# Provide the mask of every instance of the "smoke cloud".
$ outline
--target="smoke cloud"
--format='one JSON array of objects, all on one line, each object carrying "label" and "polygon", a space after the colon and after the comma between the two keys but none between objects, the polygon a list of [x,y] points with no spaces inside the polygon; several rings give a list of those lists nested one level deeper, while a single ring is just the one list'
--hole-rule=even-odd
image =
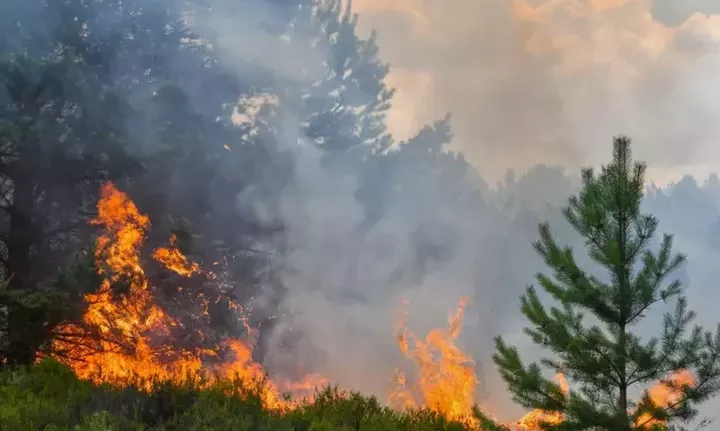
[{"label": "smoke cloud", "polygon": [[688,170],[704,175],[718,168],[707,161],[718,155],[715,143],[719,128],[715,120],[720,108],[714,94],[720,32],[720,16],[716,2],[667,0],[536,0],[490,1],[458,0],[449,2],[412,0],[393,2],[358,0],[353,3],[361,13],[361,26],[378,30],[382,55],[393,65],[394,82],[399,90],[392,121],[393,130],[401,136],[412,132],[413,125],[430,121],[451,110],[456,138],[453,143],[487,178],[500,179],[508,167],[524,170],[537,163],[562,164],[574,168],[603,161],[609,135],[623,133],[634,137],[637,155],[651,163],[653,177],[661,181],[677,180]]}]

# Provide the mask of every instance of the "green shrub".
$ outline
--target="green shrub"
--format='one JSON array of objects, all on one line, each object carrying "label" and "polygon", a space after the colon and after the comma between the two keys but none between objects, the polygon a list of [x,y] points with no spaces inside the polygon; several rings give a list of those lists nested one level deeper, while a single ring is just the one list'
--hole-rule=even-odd
[{"label": "green shrub", "polygon": [[237,382],[221,382],[202,389],[199,382],[188,380],[187,384],[177,385],[152,383],[150,391],[140,390],[148,382],[142,382],[122,388],[108,385],[97,385],[77,379],[70,369],[54,361],[46,360],[28,369],[13,369],[0,372],[0,431],[130,431],[151,430],[182,431],[186,430],[203,431],[221,430],[250,431],[461,431],[465,429],[461,424],[448,422],[441,416],[427,410],[399,413],[382,405],[377,399],[328,387],[318,393],[314,402],[286,413],[275,412],[264,409],[258,395],[260,388],[249,390]]}]

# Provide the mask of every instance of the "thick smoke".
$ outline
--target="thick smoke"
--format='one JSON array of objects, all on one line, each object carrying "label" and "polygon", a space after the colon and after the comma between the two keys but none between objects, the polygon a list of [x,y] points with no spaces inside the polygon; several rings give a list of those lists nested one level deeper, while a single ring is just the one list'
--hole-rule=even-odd
[{"label": "thick smoke", "polygon": [[621,132],[634,137],[637,154],[652,163],[652,175],[663,181],[678,180],[691,166],[703,175],[717,169],[709,155],[718,155],[714,139],[718,134],[717,115],[720,110],[714,94],[720,31],[720,16],[707,14],[718,12],[716,2],[669,0],[538,0],[490,1],[458,0],[451,2],[410,0],[392,2],[358,0],[353,3],[361,11],[363,27],[378,29],[382,55],[394,66],[393,78],[399,90],[393,127],[398,133],[413,133],[410,124],[429,122],[449,110],[454,113],[453,127],[457,135],[453,145],[467,156],[488,178],[499,179],[509,167],[523,170],[537,163],[561,164],[575,168],[604,161],[607,136]]},{"label": "thick smoke", "polygon": [[[261,180],[238,198],[237,207],[259,218],[284,224],[283,253],[274,264],[286,289],[277,326],[266,342],[264,362],[270,369],[282,373],[299,367],[323,373],[336,383],[385,398],[394,368],[403,365],[392,328],[401,300],[409,300],[409,326],[422,335],[431,327],[441,326],[462,295],[471,298],[461,343],[477,360],[481,384],[478,399],[508,415],[515,413],[491,362],[492,337],[502,332],[532,358],[540,353],[521,335],[522,320],[518,319],[518,297],[541,266],[529,243],[536,238],[536,222],[549,219],[560,237],[581,250],[581,244],[563,222],[558,209],[577,185],[575,169],[580,165],[608,160],[610,137],[621,131],[637,137],[637,154],[660,170],[693,163],[716,131],[711,102],[700,89],[712,70],[712,62],[705,60],[708,70],[685,63],[715,48],[710,44],[696,44],[709,34],[709,18],[695,16],[674,30],[650,17],[650,2],[594,2],[583,6],[472,2],[416,4],[358,1],[362,24],[379,28],[382,52],[393,64],[400,91],[391,119],[409,135],[450,108],[454,114],[454,146],[462,150],[485,178],[496,179],[509,168],[531,171],[517,178],[509,174],[497,190],[489,189],[473,169],[451,181],[441,181],[439,176],[388,177],[382,188],[370,192],[369,202],[381,201],[389,188],[403,187],[384,207],[378,221],[369,227],[364,224],[367,201],[359,202],[363,171],[350,163],[324,164],[324,153],[305,140],[293,112],[284,112],[282,147],[292,155],[292,178],[277,200],[254,191],[266,188]],[[662,192],[649,198],[648,205],[662,220],[661,230],[677,234],[678,250],[690,253],[691,264],[684,276],[691,285],[691,301],[706,318],[711,310],[692,300],[710,289],[715,270],[707,263],[718,256],[706,238],[718,218],[717,197],[706,189],[676,187],[665,196]],[[317,53],[261,56],[275,49],[274,41],[256,35],[247,14],[239,27],[226,9],[219,9],[210,27],[223,33],[221,48],[246,64],[249,57],[283,78],[312,81]],[[403,74],[419,77],[430,86],[414,100]],[[563,163],[571,173],[534,164],[539,162]],[[683,220],[696,213],[702,220],[690,227]],[[690,194],[696,195],[693,205],[677,207]],[[702,107],[705,117],[691,114]]]},{"label": "thick smoke", "polygon": [[[526,236],[513,233],[496,206],[515,206],[519,214],[515,226],[521,226],[525,234],[534,235],[534,219],[526,223],[527,211],[510,196],[497,199],[472,169],[449,180],[438,173],[393,172],[392,167],[380,171],[379,187],[368,190],[363,201],[358,198],[366,172],[351,161],[324,162],[326,154],[301,136],[300,121],[291,110],[282,111],[280,147],[292,157],[291,179],[278,197],[260,192],[272,187],[258,179],[237,200],[238,209],[270,224],[280,222],[284,227],[282,242],[284,251],[273,264],[286,290],[274,331],[262,347],[265,352],[264,362],[272,372],[292,372],[298,367],[322,373],[340,385],[385,398],[393,379],[394,369],[405,364],[396,343],[394,325],[402,300],[409,301],[409,326],[423,336],[430,328],[446,325],[447,317],[464,295],[473,300],[467,314],[464,347],[488,367],[493,337],[516,310],[517,297],[537,266]],[[224,32],[219,48],[226,53],[251,53],[237,56],[245,63],[253,51],[246,43],[264,38],[247,36],[261,30],[244,24],[236,36],[234,16],[221,7],[206,26]],[[311,73],[287,75],[293,71],[309,71],[315,63],[313,56],[272,56],[273,62],[262,63],[274,73],[298,81],[319,79]],[[568,182],[560,172],[539,169],[536,175],[558,186]],[[366,222],[366,205],[377,205],[387,199],[376,222],[369,226]],[[522,179],[510,187],[529,187],[528,195],[535,195],[534,178]],[[542,211],[545,201],[533,201],[528,204]],[[254,308],[262,308],[265,298],[259,297]],[[570,188],[557,190],[561,200]],[[402,191],[390,194],[387,190],[398,188]],[[488,390],[485,378],[481,390]]]}]

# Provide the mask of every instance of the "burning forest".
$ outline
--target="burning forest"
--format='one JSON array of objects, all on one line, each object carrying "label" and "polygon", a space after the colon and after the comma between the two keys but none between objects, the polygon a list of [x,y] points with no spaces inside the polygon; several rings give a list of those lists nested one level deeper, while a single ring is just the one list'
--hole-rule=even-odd
[{"label": "burning forest", "polygon": [[[140,253],[152,222],[136,206],[130,198],[110,183],[103,186],[97,208],[97,217],[90,222],[102,229],[95,246],[95,260],[103,282],[98,292],[86,295],[87,309],[80,323],[60,326],[52,350],[64,353],[56,358],[66,364],[81,378],[116,385],[149,384],[159,381],[179,384],[191,378],[211,384],[218,378],[249,385],[248,389],[262,382],[260,396],[265,407],[272,410],[285,410],[295,408],[301,403],[312,403],[312,395],[330,382],[321,376],[311,375],[298,382],[279,382],[268,380],[262,367],[252,359],[254,330],[248,326],[245,339],[225,339],[213,346],[192,348],[182,347],[176,338],[180,324],[155,303],[153,286],[149,282],[142,265],[148,258]],[[426,408],[473,427],[478,426],[472,411],[475,404],[474,391],[477,383],[473,361],[454,344],[461,329],[464,309],[468,299],[463,298],[456,313],[449,318],[449,329],[435,329],[427,336],[426,341],[420,341],[399,322],[398,345],[404,355],[413,360],[418,368],[417,387],[408,387],[406,377],[398,370],[397,388],[389,395],[388,402],[398,408]],[[191,262],[174,246],[176,239],[170,235],[169,246],[153,250],[150,257],[165,269],[183,277],[198,276],[216,278],[214,273],[202,269],[199,263]],[[246,319],[244,306],[230,302],[228,306],[237,311],[238,319]],[[523,429],[536,429],[536,424],[523,419],[517,424]],[[201,309],[195,318],[201,320],[207,317],[207,310]],[[204,298],[203,301],[218,301],[223,298]],[[120,283],[126,285],[119,294],[117,290]]]},{"label": "burning forest", "polygon": [[[103,232],[96,241],[95,253],[96,263],[103,282],[99,291],[86,296],[88,308],[79,324],[62,325],[57,331],[63,335],[55,339],[51,350],[64,352],[58,359],[68,365],[79,377],[118,385],[159,381],[178,383],[191,379],[202,379],[211,384],[216,378],[231,379],[235,378],[252,386],[266,380],[262,368],[251,359],[253,330],[247,326],[247,339],[228,339],[209,346],[181,347],[178,338],[178,330],[194,328],[177,328],[182,325],[155,303],[153,290],[142,266],[145,257],[141,255],[143,242],[151,225],[149,218],[140,212],[133,202],[109,182],[103,187],[98,205],[98,216],[90,222],[102,226]],[[183,277],[197,276],[215,278],[215,273],[203,271],[198,263],[190,262],[175,246],[175,236],[170,236],[169,247],[155,248],[151,257],[165,269]],[[326,382],[318,376],[307,376],[310,380],[279,385],[274,382],[265,382],[261,397],[268,409],[285,409],[292,405],[281,396],[286,392],[302,399],[301,391],[323,386]],[[208,318],[207,301],[219,301],[224,298],[201,298],[201,308],[193,318],[201,321]],[[238,312],[238,319],[243,320],[244,309],[230,300],[227,305]],[[123,293],[117,293],[117,284],[125,284]]]},{"label": "burning forest", "polygon": [[[183,277],[197,276],[215,280],[218,275],[202,268],[200,263],[189,261],[175,245],[177,239],[171,234],[167,247],[156,248],[148,257],[142,254],[144,241],[151,227],[151,221],[128,196],[111,183],[106,183],[102,188],[95,218],[90,221],[102,230],[95,243],[95,260],[102,283],[98,291],[86,296],[87,308],[80,322],[64,324],[58,328],[51,351],[63,352],[54,358],[68,366],[79,378],[118,386],[139,385],[149,390],[158,382],[180,384],[191,380],[208,386],[222,380],[243,386],[247,392],[256,389],[265,409],[287,411],[313,402],[313,396],[331,382],[319,375],[308,375],[294,382],[272,380],[252,357],[255,330],[248,325],[246,308],[229,300],[227,305],[235,311],[247,330],[245,338],[228,338],[208,346],[183,347],[178,336],[185,327],[156,304],[154,288],[148,280],[142,265],[150,258],[167,270]],[[474,361],[456,345],[468,299],[462,298],[455,313],[449,316],[447,328],[432,329],[422,341],[406,327],[406,312],[401,313],[396,329],[398,348],[414,367],[415,374],[409,377],[397,369],[395,386],[387,396],[387,404],[400,411],[408,409],[428,409],[447,418],[464,424],[470,429],[482,429],[474,411],[476,404],[475,392],[478,382]],[[511,430],[541,430],[543,424],[558,424],[563,422],[563,414],[536,410],[505,426]],[[650,398],[659,405],[669,405],[677,401],[680,393],[661,385],[648,391]],[[208,317],[207,303],[227,298],[202,298],[203,306],[194,318],[200,321]],[[672,379],[678,384],[693,385],[693,375],[684,370]],[[564,376],[560,374],[554,376],[567,396],[569,389]],[[660,423],[645,413],[640,419],[648,423]]]},{"label": "burning forest", "polygon": [[[576,85],[585,81],[558,74],[581,72],[555,67],[558,57],[539,46],[546,42],[572,53],[601,52],[557,40],[566,33],[544,28],[566,4],[572,18],[594,22],[591,14],[622,9],[627,2],[509,2],[481,24],[504,27],[487,47],[493,61],[467,62],[442,30],[436,35],[422,14],[412,15],[413,32],[428,38],[428,54],[410,55],[409,44],[394,52],[379,49],[395,45],[372,32],[365,38],[352,2],[337,0],[121,0],[6,1],[0,7],[0,430],[169,430],[386,431],[538,431],[542,430],[655,431],[704,423],[702,408],[720,392],[720,329],[712,317],[720,247],[720,181],[715,174],[702,186],[690,177],[671,187],[649,187],[646,164],[634,159],[630,137],[612,137],[611,160],[599,169],[581,168],[581,147],[563,143],[592,122],[605,107],[555,103],[554,97],[581,96],[585,91],[545,92],[544,83]],[[471,88],[485,99],[455,104],[479,115],[441,116],[400,140],[391,126],[409,111],[408,127],[443,106],[413,106],[407,87],[396,95],[392,82],[463,97]],[[510,170],[550,154],[558,150],[574,164],[558,169],[539,164],[517,176]],[[655,22],[647,49],[673,45],[675,33]],[[388,7],[365,0],[358,7],[372,20],[386,16]],[[553,145],[510,155],[532,141],[521,137],[546,137]],[[637,92],[648,101],[653,86],[669,77],[653,74]],[[482,161],[456,150],[481,138]],[[576,115],[593,114],[592,121],[566,121],[567,106],[582,107]],[[455,66],[428,72],[423,62],[430,58]],[[605,103],[616,99],[599,87],[592,94]],[[612,41],[613,26],[603,26],[603,41]],[[479,74],[463,69],[477,63],[488,69]],[[637,2],[643,24],[653,15]],[[385,53],[405,66],[392,70]],[[587,140],[595,155],[599,135]],[[648,115],[667,115],[655,105]],[[434,85],[451,76],[453,86]],[[641,154],[649,149],[639,132]],[[440,11],[422,1],[428,14]],[[691,257],[674,251],[677,242]]]}]

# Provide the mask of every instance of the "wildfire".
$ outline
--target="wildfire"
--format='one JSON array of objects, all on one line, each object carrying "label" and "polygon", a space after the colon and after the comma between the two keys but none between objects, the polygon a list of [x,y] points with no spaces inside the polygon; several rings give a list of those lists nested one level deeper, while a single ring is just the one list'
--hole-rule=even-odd
[{"label": "wildfire", "polygon": [[178,249],[174,246],[177,240],[176,234],[171,234],[169,241],[169,247],[163,247],[156,249],[152,257],[157,261],[165,265],[166,268],[171,270],[180,275],[188,277],[194,274],[200,273],[200,266],[196,263],[189,262],[186,256]]},{"label": "wildfire", "polygon": [[[474,361],[455,344],[459,335],[468,298],[461,298],[456,312],[449,317],[447,330],[435,328],[429,332],[424,341],[420,340],[406,328],[407,311],[403,309],[399,319],[396,331],[398,346],[403,355],[413,360],[418,369],[416,385],[409,385],[404,371],[396,370],[395,386],[389,397],[389,402],[394,408],[401,409],[426,407],[452,420],[458,421],[472,428],[478,428],[479,424],[473,413],[475,391],[478,384]],[[530,431],[540,430],[541,422],[559,424],[565,419],[561,414],[536,410],[527,414],[516,423],[505,425],[509,428]],[[569,388],[563,374],[556,374],[555,379],[567,394]]]},{"label": "wildfire", "polygon": [[458,421],[474,427],[478,425],[472,411],[477,380],[474,368],[474,361],[455,344],[460,332],[464,312],[468,299],[462,298],[457,310],[449,319],[447,330],[437,328],[430,331],[423,342],[406,328],[406,311],[402,315],[396,333],[399,348],[404,355],[413,360],[419,369],[417,387],[408,389],[406,377],[400,369],[396,371],[397,388],[390,396],[390,401],[394,406],[403,408],[424,406],[444,415],[449,419]]},{"label": "wildfire", "polygon": [[[252,391],[258,391],[264,405],[269,409],[284,410],[295,408],[312,397],[316,388],[327,385],[328,380],[318,375],[311,375],[299,382],[278,382],[267,380],[262,366],[252,360],[252,343],[238,339],[225,340],[211,349],[185,350],[174,345],[172,331],[183,326],[154,302],[153,292],[141,263],[141,250],[150,226],[150,219],[140,212],[132,201],[109,182],[102,188],[97,217],[90,222],[104,228],[95,245],[95,258],[102,284],[98,291],[85,296],[88,306],[80,322],[60,326],[53,344],[54,358],[69,365],[80,378],[120,385],[161,380],[180,384],[188,379],[201,380],[209,384],[222,380],[236,380]],[[474,361],[456,345],[468,299],[462,298],[455,313],[449,316],[447,329],[440,328],[432,329],[422,341],[406,327],[407,312],[404,307],[396,329],[397,343],[404,356],[413,361],[417,371],[410,385],[404,371],[396,370],[395,387],[389,397],[389,404],[396,409],[425,407],[477,430],[479,424],[473,413],[477,380]],[[168,246],[155,249],[151,257],[166,269],[184,277],[199,276],[216,279],[213,273],[205,272],[198,263],[192,262],[176,247],[176,237],[171,234]],[[513,429],[531,431],[539,430],[541,422],[559,424],[565,419],[562,414],[535,410],[508,427]],[[665,406],[677,401],[678,392],[659,384],[648,392],[656,405]],[[695,378],[688,372],[681,372],[670,379],[677,384],[693,384]],[[229,307],[241,314],[240,320],[250,335],[251,329],[241,306],[230,301]],[[567,396],[569,390],[564,375],[559,374],[554,377]],[[644,414],[637,421],[649,425],[659,423]],[[202,296],[199,301],[204,304],[203,314],[207,315],[208,298]],[[290,393],[295,399],[284,397],[283,393]]]},{"label": "wildfire", "polygon": [[[561,424],[564,420],[564,415],[558,412],[547,412],[539,409],[535,409],[522,417],[515,425],[517,429],[532,431],[541,429],[541,424],[545,423],[550,424]],[[569,394],[569,386],[563,373],[557,373],[554,377],[554,379],[566,396]]]},{"label": "wildfire", "polygon": [[[191,378],[203,377],[209,385],[219,378],[235,378],[252,388],[257,388],[256,382],[265,381],[260,387],[260,394],[265,406],[271,409],[287,409],[295,405],[284,398],[280,386],[266,380],[262,367],[251,360],[252,350],[248,343],[235,339],[225,341],[215,349],[201,349],[190,351],[157,341],[169,336],[170,330],[181,325],[154,303],[146,275],[141,265],[141,249],[150,225],[150,219],[140,212],[132,201],[109,182],[102,188],[97,217],[91,223],[105,227],[96,241],[95,256],[103,282],[98,292],[86,295],[88,307],[80,323],[63,325],[57,333],[63,334],[54,341],[54,351],[67,353],[55,357],[71,367],[80,378],[122,385],[132,382],[170,381],[179,383]],[[186,277],[201,273],[200,265],[189,261],[175,246],[175,237],[171,236],[169,246],[154,251],[153,258],[169,270]],[[312,375],[312,380],[285,384],[282,389],[293,394],[296,388],[305,392],[308,386],[325,384],[321,378]],[[217,362],[219,351],[229,351],[229,360]],[[117,293],[118,284],[125,286],[124,293]],[[91,328],[95,329],[100,333],[92,333]]]},{"label": "wildfire", "polygon": [[[479,424],[473,413],[475,389],[478,383],[474,367],[474,361],[455,344],[460,332],[464,312],[468,299],[462,298],[455,313],[448,318],[448,330],[436,328],[430,331],[423,342],[406,328],[407,312],[403,307],[396,330],[398,347],[405,357],[412,359],[419,370],[416,377],[417,383],[410,386],[406,374],[398,368],[395,374],[395,385],[388,398],[390,405],[397,409],[426,407],[452,420],[459,421],[472,428],[477,429]],[[536,409],[524,415],[519,421],[504,424],[506,428],[518,431],[540,431],[542,424],[561,424],[565,419],[564,414]],[[651,399],[657,406],[667,406],[678,401],[681,394],[676,390],[661,383],[648,390]],[[686,384],[695,384],[694,376],[688,371],[682,371],[671,376],[670,381],[679,386]],[[569,396],[569,387],[565,374],[557,373],[553,378],[565,395]],[[663,423],[646,414],[637,419],[637,423],[647,426]]]},{"label": "wildfire", "polygon": [[[648,390],[649,397],[655,405],[662,407],[670,406],[679,401],[682,394],[679,390],[661,383],[654,386]],[[669,381],[679,387],[686,385],[693,385],[696,381],[695,376],[689,370],[682,370],[670,376]],[[648,413],[642,415],[637,419],[636,423],[649,428],[654,425],[660,425],[664,422],[652,418]]]}]

